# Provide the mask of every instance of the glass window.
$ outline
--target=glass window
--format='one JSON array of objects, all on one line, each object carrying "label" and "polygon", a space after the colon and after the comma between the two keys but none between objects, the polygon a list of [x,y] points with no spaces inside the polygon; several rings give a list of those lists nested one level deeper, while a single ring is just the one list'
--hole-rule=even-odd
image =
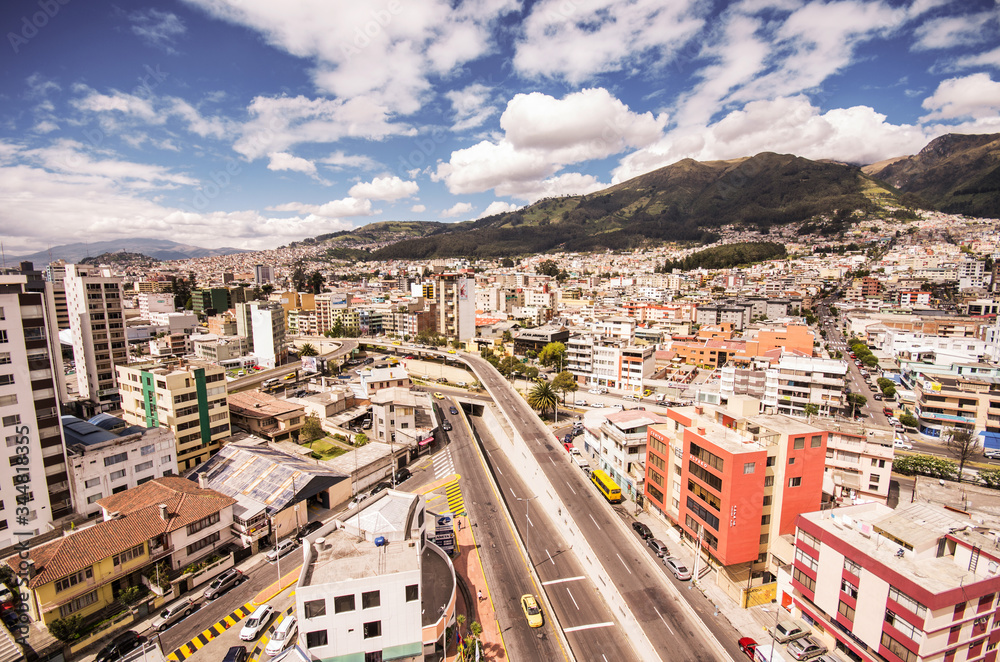
[{"label": "glass window", "polygon": [[376,590],[377,591],[363,592],[362,595],[362,609],[374,608],[380,606],[380,591]]},{"label": "glass window", "polygon": [[363,638],[366,639],[373,638],[381,636],[381,621],[375,621],[371,622],[363,623]]},{"label": "glass window", "polygon": [[789,487],[797,487],[801,485],[801,477],[793,477],[791,478],[790,478],[788,483]]},{"label": "glass window", "polygon": [[307,647],[310,648],[319,647],[328,645],[328,637],[327,630],[310,631],[306,633],[306,639]]},{"label": "glass window", "polygon": [[317,599],[319,600],[304,601],[304,614],[305,618],[314,618],[326,615],[326,603],[324,599]]},{"label": "glass window", "polygon": [[744,468],[743,472],[746,476],[746,474],[752,474],[755,472],[755,468],[756,462],[748,462],[744,464]]},{"label": "glass window", "polygon": [[355,594],[349,594],[351,595],[338,596],[334,598],[335,613],[342,613],[356,610],[355,609]]},{"label": "glass window", "polygon": [[405,598],[406,602],[414,601],[419,599],[419,587],[416,583],[412,585],[407,585],[405,588]]}]

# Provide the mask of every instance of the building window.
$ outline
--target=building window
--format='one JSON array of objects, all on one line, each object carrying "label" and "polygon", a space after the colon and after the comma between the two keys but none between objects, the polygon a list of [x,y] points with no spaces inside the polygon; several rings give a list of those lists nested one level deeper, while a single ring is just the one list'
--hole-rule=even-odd
[{"label": "building window", "polygon": [[887,633],[883,632],[881,638],[881,644],[893,654],[899,658],[904,662],[914,662],[919,658],[916,654],[905,647],[899,642],[894,639]]},{"label": "building window", "polygon": [[60,607],[60,617],[64,618],[98,601],[98,591],[94,590],[71,601],[71,602]]},{"label": "building window", "polygon": [[187,526],[187,534],[191,535],[207,527],[217,523],[220,521],[220,513],[216,512],[206,517]]},{"label": "building window", "polygon": [[87,504],[89,505],[95,503],[100,500],[103,496],[101,493],[98,493],[87,498]]},{"label": "building window", "polygon": [[766,460],[766,467],[771,467],[775,465],[776,457],[776,456],[771,455],[773,456],[768,456]]},{"label": "building window", "polygon": [[788,484],[789,487],[797,487],[801,485],[801,477],[793,477],[789,479]]},{"label": "building window", "polygon": [[187,554],[190,555],[202,549],[219,541],[221,537],[220,532],[217,531],[192,544],[187,546]]},{"label": "building window", "polygon": [[845,579],[842,579],[841,586],[841,590],[848,595],[856,600],[858,597],[858,587],[851,582]]},{"label": "building window", "polygon": [[21,421],[21,418],[19,414],[13,414],[15,415],[4,416],[1,422],[4,427],[19,425]]},{"label": "building window", "polygon": [[128,457],[127,451],[125,452],[106,457],[104,460],[104,467],[112,466],[115,464],[127,461]]},{"label": "building window", "polygon": [[58,580],[55,583],[56,592],[60,592],[68,589],[88,579],[93,579],[93,569],[89,567],[74,574]]},{"label": "building window", "polygon": [[815,581],[807,575],[800,569],[796,567],[797,568],[793,568],[793,578],[800,583],[810,591],[815,592]]},{"label": "building window", "polygon": [[806,531],[798,527],[796,535],[797,540],[802,542],[817,550],[820,548],[820,540]]},{"label": "building window", "polygon": [[328,637],[327,630],[322,630],[306,632],[306,639],[307,647],[311,649],[312,648],[326,646],[328,645]]},{"label": "building window", "polygon": [[145,550],[144,542],[119,554],[113,555],[113,565],[121,565],[131,560],[144,556]]},{"label": "building window", "polygon": [[766,507],[770,506],[772,502],[772,497],[769,495],[765,495],[763,498],[763,503],[762,505]]},{"label": "building window", "polygon": [[375,621],[371,622],[363,623],[363,638],[368,639],[382,636],[381,635],[381,621]]},{"label": "building window", "polygon": [[305,618],[315,618],[327,615],[326,614],[326,604],[325,599],[320,599],[316,600],[304,601],[304,614]]},{"label": "building window", "polygon": [[861,566],[853,561],[845,557],[844,562],[844,570],[856,576],[860,577],[861,573]]},{"label": "building window", "polygon": [[818,561],[805,552],[802,548],[796,548],[795,555],[795,559],[799,561],[808,568],[814,572],[818,570]]},{"label": "building window", "polygon": [[[917,616],[922,619],[926,617],[926,607],[920,603],[901,592],[894,587],[890,586],[888,597]],[[962,604],[964,611],[964,602]]]},{"label": "building window", "polygon": [[802,438],[797,438],[793,440],[793,448],[797,450],[804,449],[805,445],[805,437],[800,437]]},{"label": "building window", "polygon": [[849,605],[845,602],[841,600],[838,606],[838,612],[846,618],[853,623],[855,615],[855,609]]},{"label": "building window", "polygon": [[381,606],[380,605],[380,591],[376,590],[377,591],[363,592],[362,595],[362,609],[367,609]]},{"label": "building window", "polygon": [[810,441],[810,448],[820,448],[822,441],[822,435],[812,435]]},{"label": "building window", "polygon": [[122,469],[110,473],[109,476],[112,481],[118,480],[124,478],[126,475],[126,469]]},{"label": "building window", "polygon": [[0,386],[11,385],[15,383],[13,374],[5,374],[0,376]]},{"label": "building window", "polygon": [[138,472],[145,471],[153,468],[153,461],[148,461],[135,466],[135,471]]},{"label": "building window", "polygon": [[140,455],[145,456],[154,453],[156,449],[155,445],[148,445],[140,448]]},{"label": "building window", "polygon": [[351,595],[338,596],[334,598],[335,609],[335,613],[341,613],[353,611],[355,610],[355,594],[349,594]]},{"label": "building window", "polygon": [[774,476],[772,475],[767,475],[769,476],[765,476],[764,485],[766,487],[772,487],[774,484]]},{"label": "building window", "polygon": [[743,472],[745,474],[743,475],[752,474],[756,471],[755,470],[756,463],[754,462],[748,462],[744,464]]},{"label": "building window", "polygon": [[85,481],[85,488],[92,488],[100,485],[102,479],[98,478],[93,478]]},{"label": "building window", "polygon": [[890,610],[886,609],[884,621],[894,627],[910,639],[917,640],[920,635],[920,631],[913,625]]},{"label": "building window", "polygon": [[408,602],[415,601],[419,599],[419,587],[416,583],[412,585],[407,585],[405,588],[405,601]]},{"label": "building window", "polygon": [[788,464],[791,465],[795,464],[796,458],[794,457],[790,457],[788,460]]}]

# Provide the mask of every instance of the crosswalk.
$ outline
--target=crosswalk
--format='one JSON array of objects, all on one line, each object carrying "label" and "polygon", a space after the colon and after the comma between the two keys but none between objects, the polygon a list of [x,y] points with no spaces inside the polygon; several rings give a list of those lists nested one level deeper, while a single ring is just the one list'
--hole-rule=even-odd
[{"label": "crosswalk", "polygon": [[435,479],[440,479],[455,473],[455,469],[450,447],[444,450],[433,457],[433,469]]},{"label": "crosswalk", "polygon": [[189,642],[181,646],[166,656],[167,660],[171,662],[181,662],[190,657],[213,639],[235,625],[254,610],[254,606],[248,602],[235,610],[227,616],[200,633]]},{"label": "crosswalk", "polygon": [[446,492],[449,509],[455,516],[463,516],[467,515],[461,490],[457,479],[446,486]]}]

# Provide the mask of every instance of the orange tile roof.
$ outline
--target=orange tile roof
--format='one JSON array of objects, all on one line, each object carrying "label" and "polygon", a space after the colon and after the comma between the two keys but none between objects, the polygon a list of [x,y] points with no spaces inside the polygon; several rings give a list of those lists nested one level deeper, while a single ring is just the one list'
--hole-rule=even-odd
[{"label": "orange tile roof", "polygon": [[[121,512],[121,518],[101,522],[75,533],[31,550],[29,557],[35,564],[35,575],[28,584],[32,589],[74,573],[162,534],[173,531],[220,511],[237,501],[212,489],[201,488],[195,483],[182,477],[162,477],[101,500],[97,503],[110,512]],[[17,555],[4,559],[8,566],[17,571],[20,559]],[[161,519],[158,505],[167,504],[168,519]]]}]

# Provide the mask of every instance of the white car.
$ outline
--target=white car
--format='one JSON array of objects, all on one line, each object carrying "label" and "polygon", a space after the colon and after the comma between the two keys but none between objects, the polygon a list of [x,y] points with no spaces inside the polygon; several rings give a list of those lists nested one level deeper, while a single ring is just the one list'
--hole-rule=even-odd
[{"label": "white car", "polygon": [[289,538],[278,543],[276,547],[269,551],[266,555],[267,561],[273,562],[291,552],[298,544],[294,539]]},{"label": "white car", "polygon": [[273,610],[269,604],[265,604],[258,607],[246,620],[243,627],[240,632],[240,639],[243,641],[253,641],[257,639],[269,622],[273,614]]},{"label": "white car", "polygon": [[598,402],[596,402],[591,405],[594,408],[601,408],[605,407],[604,403]]},{"label": "white car", "polygon": [[908,450],[913,450],[913,445],[908,440],[904,439],[896,438],[894,441],[894,448],[900,448]]},{"label": "white car", "polygon": [[297,621],[296,616],[288,616],[278,625],[265,649],[265,653],[272,656],[276,655],[294,643],[297,635]]},{"label": "white car", "polygon": [[593,394],[601,394],[601,390],[598,388],[593,388],[588,391],[588,393]]}]

